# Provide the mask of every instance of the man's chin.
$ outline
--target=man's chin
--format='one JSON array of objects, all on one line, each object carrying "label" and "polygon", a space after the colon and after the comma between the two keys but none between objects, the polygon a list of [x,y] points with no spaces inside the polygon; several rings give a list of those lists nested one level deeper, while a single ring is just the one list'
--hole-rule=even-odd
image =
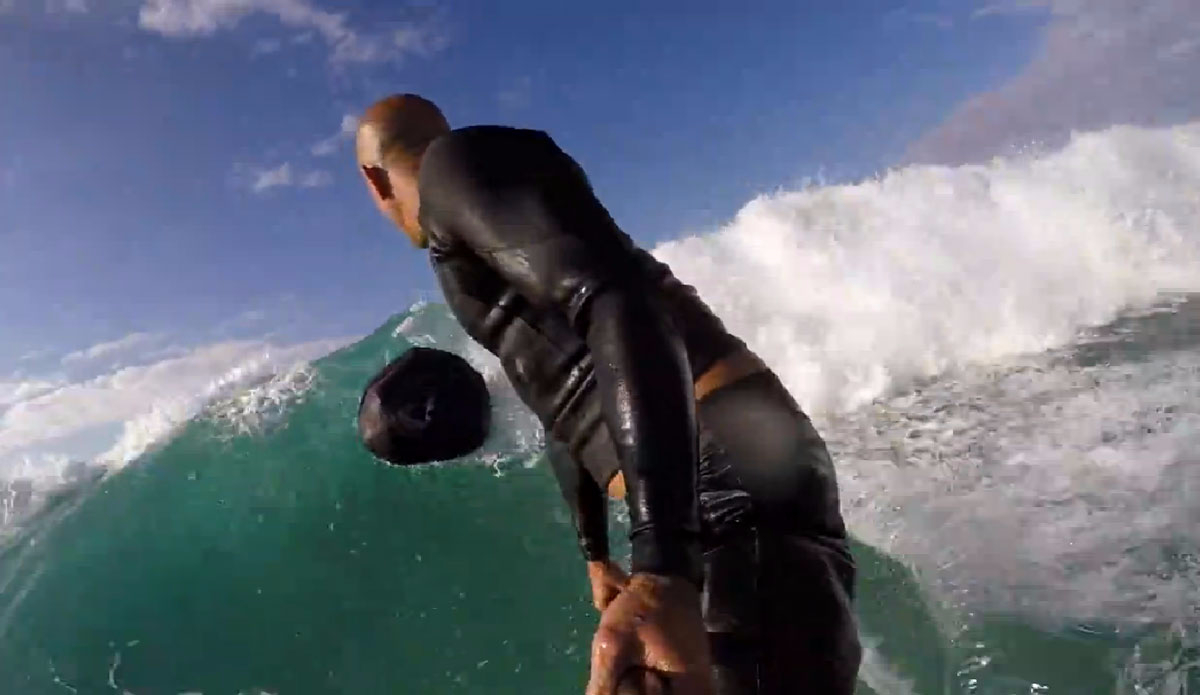
[{"label": "man's chin", "polygon": [[409,239],[410,243],[415,247],[419,249],[426,249],[429,245],[429,241],[428,237],[422,230],[415,233],[401,226],[401,230],[405,237]]}]

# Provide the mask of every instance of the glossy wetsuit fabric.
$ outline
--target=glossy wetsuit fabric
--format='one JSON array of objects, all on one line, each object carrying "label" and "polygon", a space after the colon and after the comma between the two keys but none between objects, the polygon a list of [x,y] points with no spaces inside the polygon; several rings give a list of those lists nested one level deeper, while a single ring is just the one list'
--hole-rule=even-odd
[{"label": "glossy wetsuit fabric", "polygon": [[[720,695],[764,695],[802,692],[851,693],[861,653],[850,605],[855,574],[840,513],[833,467],[820,436],[774,375],[766,371],[723,387],[693,406],[691,383],[718,359],[742,347],[686,286],[620,232],[596,199],[577,165],[540,132],[470,127],[432,144],[421,167],[421,221],[430,236],[434,267],[452,310],[474,338],[498,355],[515,389],[562,445],[550,448],[555,471],[574,515],[584,555],[595,560],[607,556],[605,484],[618,468],[624,472],[631,497],[633,570],[678,572],[702,578],[704,611]],[[669,546],[688,545],[682,554]]]},{"label": "glossy wetsuit fabric", "polygon": [[[715,391],[697,405],[700,451],[698,472],[704,576],[702,606],[712,654],[717,695],[787,695],[804,692],[843,695],[852,694],[861,653],[852,606],[855,570],[839,505],[835,474],[827,449],[810,422],[773,373],[762,372]],[[603,508],[596,512],[599,494],[586,479],[572,479],[572,470],[580,470],[561,448],[550,447],[550,457],[565,494],[585,501],[576,505],[576,523],[584,553],[603,544]],[[601,432],[585,451],[594,456],[615,456],[614,449]]]},{"label": "glossy wetsuit fabric", "polygon": [[773,373],[764,371],[714,392],[699,404],[700,446],[700,496],[705,573],[702,608],[710,639],[717,695],[786,695],[811,692],[832,695],[853,694],[862,653],[852,606],[855,571],[841,514],[834,469],[825,446],[808,419]]},{"label": "glossy wetsuit fabric", "polygon": [[[586,560],[593,561],[605,560],[609,558],[607,501],[607,497],[591,474],[573,458],[565,446],[552,440],[547,445],[547,458],[556,478],[563,496],[570,507],[581,551]],[[611,458],[615,459],[615,451]]]},{"label": "glossy wetsuit fabric", "polygon": [[433,266],[450,307],[470,335],[498,356],[518,395],[541,419],[552,436],[576,452],[598,429],[610,434],[617,456],[597,460],[589,471],[593,480],[607,480],[618,465],[624,474],[631,513],[632,571],[682,575],[700,580],[696,478],[697,443],[692,383],[712,363],[742,345],[695,295],[619,229],[594,194],[580,167],[543,132],[491,126],[458,129],[432,143],[423,157],[419,179],[420,221],[429,237]]},{"label": "glossy wetsuit fabric", "polygon": [[[861,653],[852,606],[855,569],[839,507],[835,473],[825,445],[810,422],[773,373],[765,372],[745,378],[714,392],[698,404],[699,448],[698,477],[704,574],[702,607],[709,636],[718,695],[780,695],[805,692],[839,695],[852,693]],[[582,548],[589,557],[607,545],[604,533],[606,517],[599,488],[561,446],[551,446],[548,454],[565,496],[572,505]],[[615,458],[615,448],[601,431],[583,448],[584,455]]]}]

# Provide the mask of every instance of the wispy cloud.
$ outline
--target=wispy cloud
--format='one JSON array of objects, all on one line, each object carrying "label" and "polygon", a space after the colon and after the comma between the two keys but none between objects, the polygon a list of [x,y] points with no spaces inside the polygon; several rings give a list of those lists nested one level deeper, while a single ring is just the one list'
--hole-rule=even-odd
[{"label": "wispy cloud", "polygon": [[289,163],[284,163],[277,168],[265,170],[260,170],[255,173],[253,182],[250,187],[256,192],[262,192],[272,188],[288,186],[292,185],[293,179],[291,168]]},{"label": "wispy cloud", "polygon": [[954,18],[948,14],[931,12],[920,12],[905,8],[898,8],[883,14],[882,20],[885,25],[894,28],[906,28],[914,24],[944,30],[951,30],[955,24]]},{"label": "wispy cloud", "polygon": [[497,94],[497,101],[502,108],[513,110],[526,108],[530,105],[532,98],[532,79],[528,76],[522,76]]},{"label": "wispy cloud", "polygon": [[70,353],[62,358],[62,364],[67,365],[97,360],[103,358],[114,358],[121,354],[140,348],[157,341],[163,336],[159,334],[142,332],[136,332],[128,335],[117,340],[99,343],[88,348]]},{"label": "wispy cloud", "polygon": [[322,170],[298,170],[289,162],[285,162],[273,168],[259,168],[242,165],[235,166],[235,178],[246,187],[255,193],[263,193],[272,189],[285,187],[316,188],[330,185],[334,179],[329,172]]},{"label": "wispy cloud", "polygon": [[46,13],[58,13],[63,12],[68,13],[83,14],[89,12],[89,7],[88,0],[45,0],[44,5]]},{"label": "wispy cloud", "polygon": [[56,389],[64,384],[61,380],[34,379],[18,381],[0,381],[0,409],[17,403],[39,397]]},{"label": "wispy cloud", "polygon": [[35,361],[49,356],[55,352],[48,348],[41,348],[28,351],[21,355],[18,359],[19,362]]},{"label": "wispy cloud", "polygon": [[252,50],[252,55],[256,56],[261,55],[267,55],[276,53],[280,51],[283,45],[283,40],[275,38],[255,40]]},{"label": "wispy cloud", "polygon": [[991,16],[1024,14],[1044,10],[1048,4],[1047,0],[1008,0],[1001,2],[992,2],[974,11],[971,16],[974,20]]},{"label": "wispy cloud", "polygon": [[361,31],[351,26],[345,14],[321,9],[311,0],[145,0],[139,11],[139,24],[143,29],[176,38],[209,36],[219,31],[235,27],[245,18],[258,14],[272,16],[287,27],[311,31],[320,36],[330,48],[332,60],[337,63],[368,62],[396,59],[412,54],[427,54],[444,46],[444,39],[432,23],[416,21],[385,32]]},{"label": "wispy cloud", "polygon": [[327,156],[336,153],[343,143],[348,141],[353,137],[358,125],[358,118],[351,114],[344,114],[337,132],[313,145],[310,152],[315,156]]},{"label": "wispy cloud", "polygon": [[990,91],[978,95],[963,103],[941,124],[909,147],[908,162],[964,163],[1015,151],[1030,145],[1058,146],[1074,131],[1099,129],[1117,124],[1160,126],[1200,118],[1200,91],[1194,87],[1200,70],[1200,43],[1200,2],[1188,0],[1012,0],[991,4],[975,12],[976,21],[1007,13],[1045,12],[1049,19],[1034,57],[1019,74]]},{"label": "wispy cloud", "polygon": [[915,13],[911,15],[911,20],[916,23],[934,27],[939,29],[946,30],[952,29],[954,25],[953,19],[946,15],[931,13]]},{"label": "wispy cloud", "polygon": [[16,12],[20,6],[22,10],[34,11],[40,6],[47,14],[57,14],[61,13],[82,14],[88,13],[90,9],[90,0],[0,0],[0,14]]}]

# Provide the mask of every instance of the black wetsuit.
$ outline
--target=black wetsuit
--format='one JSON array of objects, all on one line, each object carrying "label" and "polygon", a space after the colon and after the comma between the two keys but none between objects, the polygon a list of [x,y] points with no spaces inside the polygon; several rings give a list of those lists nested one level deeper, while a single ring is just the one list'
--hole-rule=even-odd
[{"label": "black wetsuit", "polygon": [[[602,489],[619,469],[624,474],[630,515],[631,571],[684,576],[704,587],[704,608],[722,694],[794,692],[801,684],[823,693],[851,693],[859,649],[849,604],[854,574],[839,508],[833,469],[821,439],[772,373],[764,372],[720,389],[695,405],[692,383],[718,360],[745,347],[689,288],[619,229],[597,198],[579,165],[542,132],[494,126],[458,129],[432,143],[424,155],[419,178],[420,222],[429,237],[432,263],[451,310],[473,338],[498,356],[516,392],[544,424],[554,444],[551,457],[574,516],[586,558],[607,558],[606,504]],[[770,660],[805,663],[805,674],[787,675]],[[776,659],[771,649],[789,650]]]}]

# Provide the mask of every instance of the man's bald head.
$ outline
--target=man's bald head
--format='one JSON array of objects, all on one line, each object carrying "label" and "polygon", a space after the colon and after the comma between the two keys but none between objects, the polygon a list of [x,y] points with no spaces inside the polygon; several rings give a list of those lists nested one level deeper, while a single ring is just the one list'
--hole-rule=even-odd
[{"label": "man's bald head", "polygon": [[356,155],[361,173],[380,212],[403,231],[418,248],[427,248],[428,238],[421,228],[419,218],[419,196],[417,180],[420,161],[426,149],[434,140],[450,131],[447,120],[438,107],[429,100],[414,94],[398,94],[382,99],[368,108],[360,120],[356,136]]},{"label": "man's bald head", "polygon": [[356,137],[356,152],[360,166],[386,169],[401,163],[410,165],[418,160],[432,141],[450,130],[448,122],[442,112],[433,102],[414,94],[396,94],[383,99],[370,106],[361,118]]}]

